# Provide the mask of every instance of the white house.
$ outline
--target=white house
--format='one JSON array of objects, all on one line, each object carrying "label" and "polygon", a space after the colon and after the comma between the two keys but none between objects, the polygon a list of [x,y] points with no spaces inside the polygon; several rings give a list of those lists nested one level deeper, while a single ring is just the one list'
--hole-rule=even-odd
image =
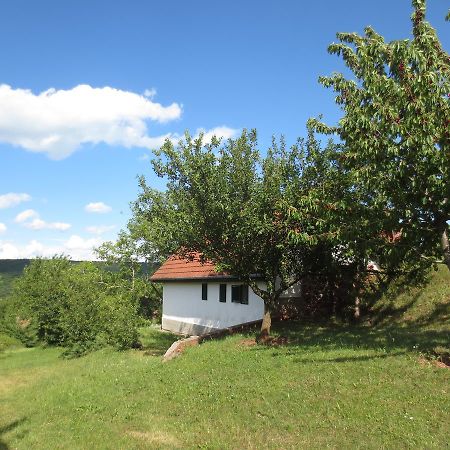
[{"label": "white house", "polygon": [[[153,275],[150,279],[154,282],[161,282],[163,286],[162,328],[174,332],[191,335],[198,335],[221,329],[246,323],[261,320],[264,313],[264,304],[262,299],[258,296],[246,285],[231,275],[216,272],[213,264],[209,262],[201,262],[198,255],[192,260],[183,259],[177,256],[170,257]],[[265,287],[263,281],[258,281],[261,287]]]}]

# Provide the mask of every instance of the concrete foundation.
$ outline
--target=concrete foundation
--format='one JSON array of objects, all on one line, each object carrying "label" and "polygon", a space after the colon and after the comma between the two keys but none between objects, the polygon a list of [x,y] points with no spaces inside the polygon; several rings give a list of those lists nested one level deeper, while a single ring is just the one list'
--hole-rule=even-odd
[{"label": "concrete foundation", "polygon": [[174,333],[193,336],[199,336],[221,330],[218,328],[205,326],[203,325],[188,323],[162,317],[162,329],[165,330],[170,331]]}]

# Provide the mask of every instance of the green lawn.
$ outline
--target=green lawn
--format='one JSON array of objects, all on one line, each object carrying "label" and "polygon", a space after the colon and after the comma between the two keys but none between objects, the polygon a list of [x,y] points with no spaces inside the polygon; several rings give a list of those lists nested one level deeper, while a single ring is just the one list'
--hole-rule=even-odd
[{"label": "green lawn", "polygon": [[0,449],[122,449],[147,448],[190,449],[333,448],[414,449],[449,448],[450,414],[450,370],[436,365],[423,357],[436,347],[449,347],[450,274],[440,269],[426,287],[388,292],[373,308],[375,326],[316,325],[300,323],[278,324],[273,332],[288,338],[286,346],[272,347],[251,345],[252,335],[236,335],[188,349],[181,357],[166,363],[160,357],[176,338],[155,328],[143,330],[141,340],[145,349],[120,352],[105,349],[77,359],[61,359],[62,348],[24,348],[6,336],[0,335],[0,342],[6,350],[0,351]]},{"label": "green lawn", "polygon": [[61,350],[52,348],[16,349],[0,354],[0,448],[62,448],[73,449],[100,448],[355,448],[447,448],[450,419],[450,371],[420,360],[420,346],[444,345],[449,335],[441,331],[421,331],[411,328],[393,330],[338,327],[322,327],[292,324],[287,328],[279,328],[278,332],[290,338],[288,345],[280,347],[246,346],[242,342],[247,336],[237,335],[189,349],[182,357],[164,364],[159,356],[172,337],[150,330],[146,332],[147,350],[122,352],[100,351],[78,359],[66,360],[59,357]]}]

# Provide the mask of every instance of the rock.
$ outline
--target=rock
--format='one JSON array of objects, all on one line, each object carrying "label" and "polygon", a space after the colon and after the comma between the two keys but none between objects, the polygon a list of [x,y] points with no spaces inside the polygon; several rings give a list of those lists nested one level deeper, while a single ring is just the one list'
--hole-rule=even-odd
[{"label": "rock", "polygon": [[186,348],[198,345],[201,341],[201,336],[191,336],[191,337],[184,339],[179,340],[174,342],[169,348],[166,352],[163,357],[163,362],[168,361],[172,359],[181,355]]}]

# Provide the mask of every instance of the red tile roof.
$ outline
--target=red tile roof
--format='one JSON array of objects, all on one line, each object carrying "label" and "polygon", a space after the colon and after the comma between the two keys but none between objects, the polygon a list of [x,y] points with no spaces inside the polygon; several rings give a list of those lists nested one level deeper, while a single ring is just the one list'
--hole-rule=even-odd
[{"label": "red tile roof", "polygon": [[200,259],[200,254],[195,254],[192,259],[179,257],[181,256],[173,255],[150,277],[150,281],[166,281],[189,280],[193,279],[198,280],[216,278],[231,278],[230,275],[224,272],[215,272],[215,265],[209,261],[202,262]]}]

